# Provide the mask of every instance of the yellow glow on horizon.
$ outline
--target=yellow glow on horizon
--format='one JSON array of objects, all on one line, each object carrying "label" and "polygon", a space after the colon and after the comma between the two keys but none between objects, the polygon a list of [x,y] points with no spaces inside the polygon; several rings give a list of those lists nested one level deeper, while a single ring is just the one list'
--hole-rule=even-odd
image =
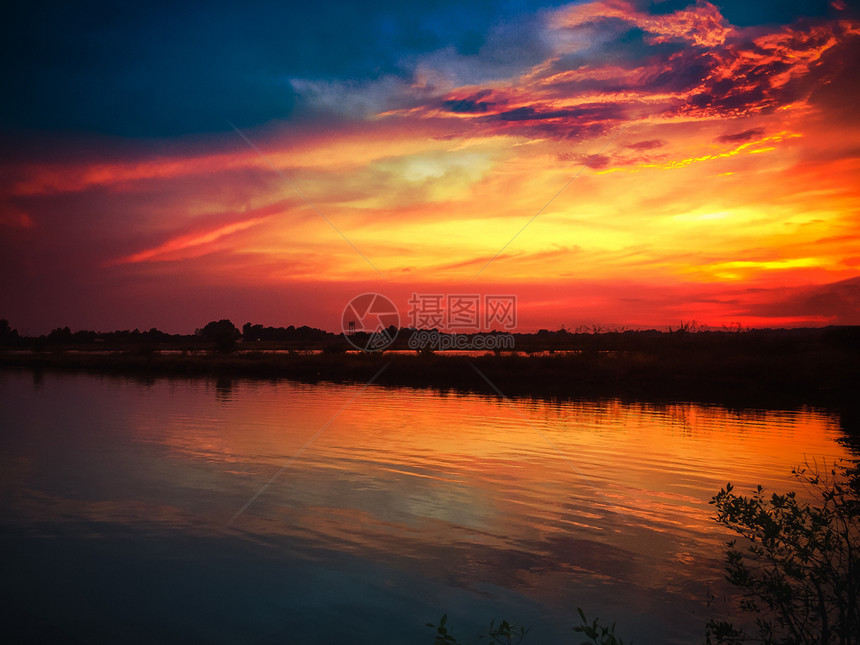
[{"label": "yellow glow on horizon", "polygon": [[682,272],[697,275],[709,280],[717,279],[723,281],[740,281],[749,279],[754,274],[765,271],[778,271],[807,268],[824,268],[827,264],[819,258],[792,258],[794,259],[759,261],[748,260],[720,262],[683,269]]}]

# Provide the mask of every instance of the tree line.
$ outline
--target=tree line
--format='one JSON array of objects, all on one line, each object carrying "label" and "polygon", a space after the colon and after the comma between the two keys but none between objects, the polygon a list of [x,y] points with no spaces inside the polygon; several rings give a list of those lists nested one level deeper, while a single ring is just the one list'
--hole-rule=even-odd
[{"label": "tree line", "polygon": [[[608,351],[629,352],[658,350],[662,352],[706,352],[731,350],[754,354],[782,354],[786,352],[809,351],[819,347],[832,350],[855,352],[860,351],[860,326],[834,326],[814,328],[768,329],[749,329],[737,325],[714,329],[687,323],[665,330],[645,329],[607,328],[597,325],[569,330],[563,326],[557,330],[542,329],[534,333],[511,332],[515,352],[523,353],[565,351]],[[54,328],[50,333],[37,336],[26,336],[13,329],[7,319],[0,321],[0,346],[36,349],[69,346],[115,347],[164,346],[196,348],[213,347],[226,350],[236,347],[239,342],[250,345],[266,343],[292,349],[324,349],[330,351],[345,351],[351,347],[342,334],[304,325],[279,327],[247,322],[240,329],[229,319],[212,320],[190,334],[171,334],[155,328],[101,332],[90,330],[72,331],[68,326]],[[408,341],[416,329],[391,327],[387,330],[388,336],[396,339],[387,349],[403,350],[409,348]],[[363,346],[362,337],[368,337],[367,332],[356,332],[353,345]],[[443,336],[454,334],[433,329]],[[469,337],[475,333],[457,334]],[[488,332],[494,334],[509,332]]]}]

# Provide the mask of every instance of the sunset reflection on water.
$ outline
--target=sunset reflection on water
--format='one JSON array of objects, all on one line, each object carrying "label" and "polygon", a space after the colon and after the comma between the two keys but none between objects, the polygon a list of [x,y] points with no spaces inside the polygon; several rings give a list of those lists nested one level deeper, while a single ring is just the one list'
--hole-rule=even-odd
[{"label": "sunset reflection on water", "polygon": [[[710,497],[729,480],[741,491],[760,483],[767,488],[788,489],[791,469],[805,461],[830,462],[845,455],[838,416],[823,410],[734,410],[692,403],[655,404],[604,400],[552,402],[394,388],[279,382],[182,380],[139,381],[87,376],[47,375],[36,388],[29,375],[5,373],[0,380],[4,400],[2,445],[4,532],[24,549],[20,573],[47,578],[29,582],[39,588],[51,585],[51,574],[27,568],[49,539],[52,544],[130,539],[116,558],[134,560],[137,541],[163,545],[157,567],[197,559],[196,547],[177,546],[186,539],[216,544],[238,562],[270,559],[272,570],[299,568],[318,602],[314,611],[302,610],[294,618],[311,635],[332,608],[346,603],[371,608],[398,626],[390,633],[412,634],[400,604],[431,612],[413,625],[420,637],[422,624],[447,610],[468,628],[496,616],[538,621],[548,636],[569,629],[577,605],[612,616],[641,642],[682,642],[701,634],[706,593],[721,586],[720,544],[726,537],[711,518]],[[212,580],[198,572],[188,585],[225,585],[225,594],[238,593],[234,574]],[[230,524],[230,519],[285,465],[283,472]],[[661,638],[649,637],[647,625],[673,624]],[[302,603],[285,601],[284,616]],[[353,594],[349,581],[370,586]],[[95,567],[117,566],[96,560]]]}]

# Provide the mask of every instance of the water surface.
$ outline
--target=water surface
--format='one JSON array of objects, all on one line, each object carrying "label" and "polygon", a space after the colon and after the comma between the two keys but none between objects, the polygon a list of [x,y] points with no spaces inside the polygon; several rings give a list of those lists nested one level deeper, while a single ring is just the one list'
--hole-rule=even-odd
[{"label": "water surface", "polygon": [[[460,640],[471,640],[495,616],[533,626],[527,642],[578,642],[571,632],[577,606],[618,623],[619,632],[641,644],[701,642],[708,593],[722,590],[720,544],[727,537],[711,519],[710,497],[730,479],[742,491],[758,484],[786,490],[791,468],[807,460],[828,461],[846,455],[837,416],[820,409],[736,411],[690,403],[663,405],[586,400],[562,403],[371,386],[252,381],[156,380],[9,371],[0,373],[0,528],[6,564],[1,586],[6,628],[19,641],[270,643],[432,643],[432,631],[423,625],[447,612]],[[236,515],[274,477],[246,509]]]}]

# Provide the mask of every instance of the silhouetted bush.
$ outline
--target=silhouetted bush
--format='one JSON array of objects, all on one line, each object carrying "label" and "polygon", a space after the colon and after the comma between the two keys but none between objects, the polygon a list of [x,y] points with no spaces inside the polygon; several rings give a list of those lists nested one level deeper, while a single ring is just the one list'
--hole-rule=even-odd
[{"label": "silhouetted bush", "polygon": [[823,474],[803,469],[793,470],[793,475],[816,500],[814,504],[800,502],[794,492],[766,495],[760,485],[750,497],[735,494],[730,483],[711,500],[717,510],[716,520],[742,537],[742,547],[734,540],[726,543],[727,578],[738,590],[737,605],[741,612],[755,615],[755,635],[727,620],[708,622],[707,643],[732,644],[754,642],[769,645],[798,644],[825,644],[854,645],[860,642],[860,501],[856,466],[853,472],[843,467],[835,467]]}]

